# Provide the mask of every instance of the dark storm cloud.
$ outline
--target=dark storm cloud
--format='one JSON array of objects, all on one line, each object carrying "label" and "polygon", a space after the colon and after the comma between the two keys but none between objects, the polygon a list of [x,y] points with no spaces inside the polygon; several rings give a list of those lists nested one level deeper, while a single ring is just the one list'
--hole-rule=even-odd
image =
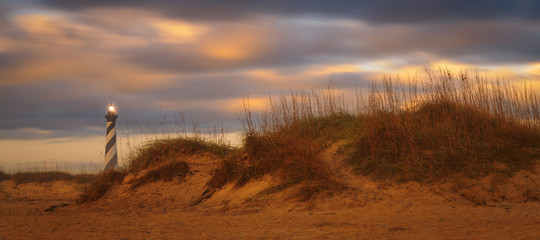
[{"label": "dark storm cloud", "polygon": [[[198,47],[185,47],[168,44],[159,44],[126,50],[122,55],[131,62],[141,65],[145,67],[169,71],[187,73],[192,73],[214,71],[224,71],[239,70],[262,67],[267,68],[274,68],[285,67],[295,65],[299,66],[325,62],[333,55],[339,55],[341,61],[349,60],[353,57],[350,52],[342,55],[335,51],[333,52],[323,46],[319,48],[314,44],[295,45],[292,41],[287,43],[282,39],[279,45],[267,46],[266,53],[249,57],[249,58],[235,60],[225,59],[218,59],[203,55],[196,51]],[[359,51],[351,49],[355,52]]]},{"label": "dark storm cloud", "polygon": [[122,7],[150,9],[175,17],[194,20],[234,20],[264,14],[289,16],[294,15],[320,15],[329,17],[361,19],[372,22],[419,22],[452,20],[505,19],[509,18],[526,19],[540,19],[540,2],[533,0],[445,0],[441,1],[425,0],[369,0],[365,1],[349,0],[332,1],[314,0],[268,1],[264,0],[246,1],[198,0],[171,1],[165,0],[148,1],[138,0],[126,0],[110,1],[106,0],[92,1],[48,0],[40,0],[43,4],[58,8],[76,10],[100,7]]},{"label": "dark storm cloud", "polygon": [[6,27],[5,26],[6,18],[5,14],[6,14],[4,9],[1,3],[0,4],[0,28]]},{"label": "dark storm cloud", "polygon": [[540,35],[536,25],[518,21],[516,22],[510,21],[508,22],[465,22],[430,24],[420,24],[413,27],[401,26],[389,26],[381,28],[374,28],[366,32],[358,34],[356,38],[364,44],[363,53],[373,57],[388,55],[399,55],[414,52],[426,52],[434,55],[459,61],[466,61],[472,56],[476,56],[478,63],[488,63],[493,62],[504,63],[536,61],[540,50],[540,46],[534,43],[540,42]]},{"label": "dark storm cloud", "polygon": [[540,19],[540,2],[533,0],[478,0],[474,1],[464,0],[444,0],[440,1],[426,0],[407,0],[403,1],[397,0],[375,0],[369,2],[362,13],[369,20],[375,22],[429,22],[451,20],[480,20],[511,19]]},{"label": "dark storm cloud", "polygon": [[[259,68],[275,68],[294,67],[299,68],[315,64],[337,64],[391,56],[402,56],[419,52],[427,53],[444,58],[476,64],[495,63],[508,63],[537,61],[540,50],[540,35],[536,25],[521,21],[494,22],[484,21],[471,22],[461,21],[449,23],[429,23],[412,25],[395,25],[375,26],[365,25],[341,26],[337,24],[314,24],[292,23],[286,24],[278,22],[272,25],[274,34],[264,38],[267,42],[262,44],[262,53],[238,60],[216,59],[203,55],[198,51],[201,47],[198,43],[182,45],[176,44],[154,44],[125,50],[122,54],[129,61],[145,67],[181,73],[197,73],[217,71],[229,71]],[[211,34],[209,38],[217,38]]]},{"label": "dark storm cloud", "polygon": [[152,68],[177,72],[191,73],[192,72],[217,71],[232,68],[230,67],[246,65],[245,63],[236,61],[213,59],[200,54],[194,46],[181,46],[169,44],[154,44],[154,45],[126,50],[123,54],[129,61]]},{"label": "dark storm cloud", "polygon": [[5,85],[0,88],[0,123],[0,129],[29,128],[34,128],[46,130],[54,130],[71,129],[89,126],[96,126],[92,116],[99,116],[97,107],[105,104],[100,96],[99,91],[93,90],[91,86],[84,86],[83,88],[79,82],[77,87],[72,83],[64,81],[59,81],[55,82],[48,82],[33,84]]},{"label": "dark storm cloud", "polygon": [[[250,94],[257,94],[259,91],[269,89],[261,83],[248,78],[239,74],[231,74],[214,76],[210,75],[206,75],[190,77],[184,80],[180,80],[175,86],[152,91],[147,91],[143,94],[150,96],[161,96],[160,100],[208,100],[231,99],[246,96]],[[185,106],[178,106],[180,110]]]}]

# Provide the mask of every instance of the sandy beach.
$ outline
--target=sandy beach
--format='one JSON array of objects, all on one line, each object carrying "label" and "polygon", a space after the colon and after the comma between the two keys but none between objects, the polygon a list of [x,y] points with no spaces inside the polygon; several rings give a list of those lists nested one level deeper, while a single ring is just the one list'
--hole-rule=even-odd
[{"label": "sandy beach", "polygon": [[214,193],[211,197],[194,206],[190,206],[202,193],[210,171],[216,163],[192,159],[193,174],[181,181],[151,183],[132,189],[128,183],[129,176],[102,199],[92,203],[79,205],[75,202],[83,186],[66,182],[34,183],[17,185],[11,181],[0,182],[0,239],[540,239],[540,202],[532,196],[525,196],[516,190],[527,188],[537,192],[539,188],[538,166],[534,172],[521,171],[494,190],[489,176],[472,183],[465,190],[453,191],[450,184],[431,184],[407,183],[403,184],[377,183],[362,177],[354,178],[351,189],[337,194],[323,194],[307,202],[300,201],[292,197],[294,187],[277,193],[261,194],[273,181],[269,178],[252,182],[241,188],[228,185]]}]

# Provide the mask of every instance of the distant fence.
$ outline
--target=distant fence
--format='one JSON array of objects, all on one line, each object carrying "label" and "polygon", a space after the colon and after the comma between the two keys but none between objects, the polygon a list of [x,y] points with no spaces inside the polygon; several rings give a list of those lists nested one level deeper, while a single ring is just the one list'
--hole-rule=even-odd
[{"label": "distant fence", "polygon": [[0,164],[0,170],[6,173],[11,174],[19,172],[43,172],[56,171],[65,172],[73,174],[86,173],[91,174],[98,173],[103,170],[103,163],[89,162],[56,162],[48,161],[46,162],[33,162],[11,163]]}]

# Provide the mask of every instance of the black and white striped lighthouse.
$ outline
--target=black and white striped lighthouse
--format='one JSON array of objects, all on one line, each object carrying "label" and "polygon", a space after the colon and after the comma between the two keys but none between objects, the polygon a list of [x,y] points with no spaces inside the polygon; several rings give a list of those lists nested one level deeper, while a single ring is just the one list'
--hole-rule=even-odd
[{"label": "black and white striped lighthouse", "polygon": [[115,106],[111,105],[108,107],[108,111],[105,117],[107,119],[106,142],[105,157],[106,163],[105,170],[110,170],[114,169],[117,165],[118,159],[117,155],[116,134],[115,124],[117,119],[118,115],[116,111]]}]

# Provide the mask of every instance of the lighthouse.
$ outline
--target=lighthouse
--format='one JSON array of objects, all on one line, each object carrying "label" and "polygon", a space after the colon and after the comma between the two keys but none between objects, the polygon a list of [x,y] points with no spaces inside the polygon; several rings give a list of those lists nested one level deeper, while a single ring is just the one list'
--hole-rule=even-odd
[{"label": "lighthouse", "polygon": [[117,155],[116,134],[115,124],[118,116],[116,109],[114,105],[109,105],[107,114],[104,116],[107,120],[106,139],[105,158],[106,162],[105,171],[109,170],[113,170],[117,165],[118,159]]}]

